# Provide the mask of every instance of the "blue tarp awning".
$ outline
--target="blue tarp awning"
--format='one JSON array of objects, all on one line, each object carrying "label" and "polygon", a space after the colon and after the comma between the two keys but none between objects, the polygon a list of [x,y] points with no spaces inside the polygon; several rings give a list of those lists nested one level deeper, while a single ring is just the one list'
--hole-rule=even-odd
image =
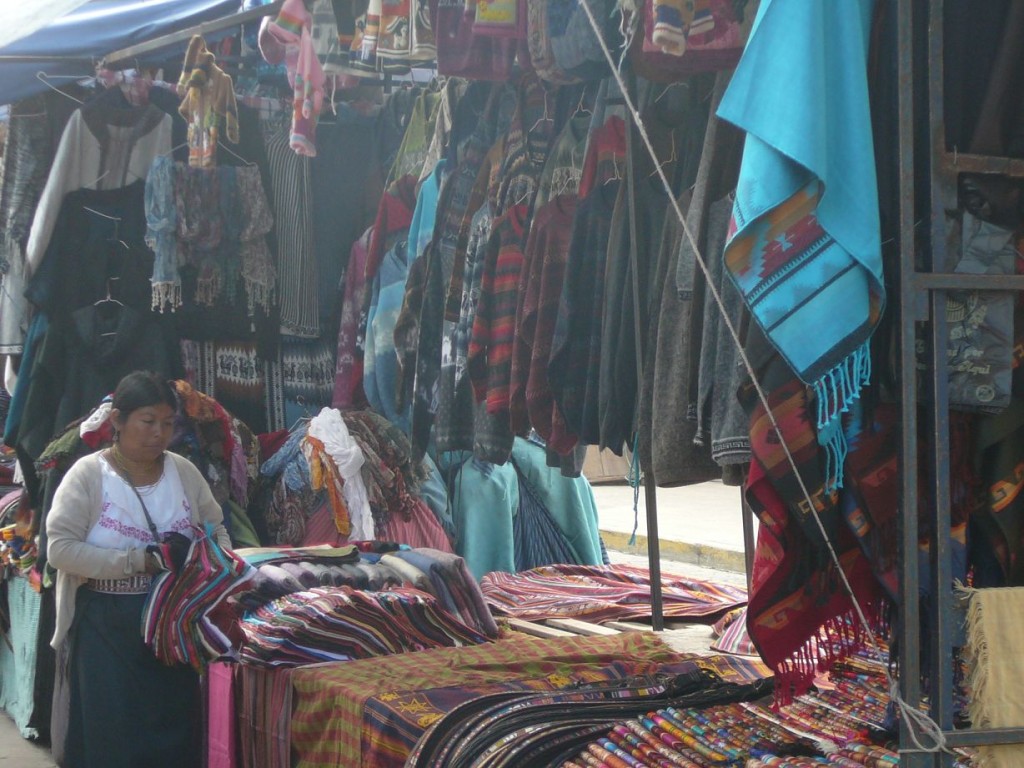
[{"label": "blue tarp awning", "polygon": [[[91,0],[43,28],[0,49],[0,104],[10,104],[45,90],[46,86],[35,76],[40,70],[51,76],[89,76],[94,73],[95,63],[111,52],[238,12],[241,4],[238,0]],[[187,41],[179,47],[184,51]]]}]

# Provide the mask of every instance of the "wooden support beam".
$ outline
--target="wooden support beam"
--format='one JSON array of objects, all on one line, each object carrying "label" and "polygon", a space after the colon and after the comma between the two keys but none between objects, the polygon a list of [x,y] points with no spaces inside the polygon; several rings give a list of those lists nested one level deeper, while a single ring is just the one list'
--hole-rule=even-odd
[{"label": "wooden support beam", "polygon": [[506,620],[508,625],[511,629],[533,636],[549,639],[576,636],[577,633],[571,632],[516,618],[511,618]]},{"label": "wooden support beam", "polygon": [[551,618],[553,619],[546,619],[544,623],[549,627],[553,627],[560,630],[564,630],[577,635],[603,636],[616,635],[621,633],[617,630],[608,628],[600,625],[574,619]]}]

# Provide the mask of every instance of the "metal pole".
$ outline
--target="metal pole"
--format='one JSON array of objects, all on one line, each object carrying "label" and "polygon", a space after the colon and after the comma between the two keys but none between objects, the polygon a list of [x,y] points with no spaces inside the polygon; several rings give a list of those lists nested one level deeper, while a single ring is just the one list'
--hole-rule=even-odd
[{"label": "metal pole", "polygon": [[[902,412],[901,457],[901,502],[899,510],[900,536],[899,558],[900,566],[899,660],[900,694],[910,707],[917,707],[921,701],[920,678],[920,618],[918,598],[918,496],[916,332],[917,298],[913,280],[916,269],[915,230],[915,195],[914,160],[915,143],[913,2],[896,3],[898,18],[899,148],[900,230],[900,371]],[[903,750],[912,748],[907,722],[900,720],[900,737],[901,763],[909,768],[923,768],[929,764],[929,756],[919,753],[902,754]]]},{"label": "metal pole", "polygon": [[754,513],[746,501],[744,486],[741,490],[741,510],[746,574],[748,597],[752,591],[752,575],[756,546],[753,528],[753,521]]},{"label": "metal pole", "polygon": [[[635,178],[635,158],[636,140],[634,136],[634,127],[631,120],[626,132],[626,145],[629,225],[630,229],[630,261],[632,284],[637,372],[637,404],[643,390],[643,374],[646,347],[647,309],[640,300],[640,282],[637,245],[636,191]],[[654,631],[662,631],[664,627],[663,605],[660,562],[660,543],[658,527],[656,488],[645,475],[643,480],[645,495],[649,569],[651,593],[652,624]],[[627,84],[632,102],[637,105],[636,96],[637,92],[635,75],[630,71],[627,75]]]},{"label": "metal pole", "polygon": [[[949,384],[947,359],[948,335],[946,311],[947,293],[937,289],[930,294],[931,314],[929,329],[931,335],[930,430],[931,434],[930,467],[934,492],[932,507],[932,531],[930,551],[931,594],[929,604],[930,667],[929,696],[932,717],[945,732],[953,729],[952,652],[953,620],[952,594],[949,399]],[[944,173],[943,158],[945,150],[943,59],[944,0],[930,0],[928,25],[928,101],[930,153],[930,272],[944,272],[948,269],[946,247],[946,207],[957,208],[955,181]],[[943,753],[933,756],[933,766],[952,767],[953,754]]]}]

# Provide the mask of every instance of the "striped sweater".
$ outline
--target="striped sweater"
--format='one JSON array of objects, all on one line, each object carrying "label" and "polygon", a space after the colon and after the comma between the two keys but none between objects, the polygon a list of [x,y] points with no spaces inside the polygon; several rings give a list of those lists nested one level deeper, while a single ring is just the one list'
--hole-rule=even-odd
[{"label": "striped sweater", "polygon": [[503,217],[495,221],[491,238],[484,261],[480,295],[470,339],[468,368],[476,399],[485,402],[488,412],[493,414],[508,413],[512,350],[515,333],[516,308],[523,265],[528,210],[525,204],[510,207]]}]

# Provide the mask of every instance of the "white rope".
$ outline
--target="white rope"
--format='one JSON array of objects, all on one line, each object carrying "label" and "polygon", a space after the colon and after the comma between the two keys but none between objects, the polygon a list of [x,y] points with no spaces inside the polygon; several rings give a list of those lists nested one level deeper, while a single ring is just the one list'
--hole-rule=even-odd
[{"label": "white rope", "polygon": [[[881,657],[881,651],[873,631],[847,577],[793,456],[771,408],[766,392],[758,380],[753,367],[743,348],[741,339],[729,315],[684,214],[662,167],[642,119],[631,98],[620,69],[615,62],[587,0],[579,0],[597,40],[617,82],[627,108],[649,154],[676,216],[684,231],[696,260],[716,304],[722,320],[737,348],[743,364],[755,388],[760,401],[783,450],[805,500],[821,533],[843,585],[851,600],[856,614],[866,633],[870,646]],[[930,716],[911,706],[900,695],[898,682],[886,666],[885,672],[889,688],[890,697],[904,718],[910,738],[919,751],[934,753],[947,750],[946,740],[941,728]],[[926,746],[919,738],[916,729],[933,743]],[[716,119],[713,113],[709,119]]]}]

